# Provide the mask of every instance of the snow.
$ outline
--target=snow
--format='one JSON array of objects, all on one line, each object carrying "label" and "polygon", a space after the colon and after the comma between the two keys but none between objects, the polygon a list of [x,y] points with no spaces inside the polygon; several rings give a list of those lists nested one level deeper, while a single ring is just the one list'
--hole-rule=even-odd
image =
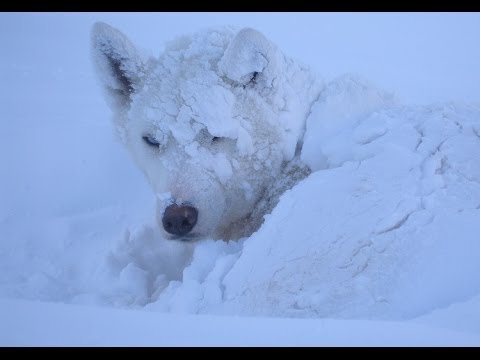
[{"label": "snow", "polygon": [[[303,15],[303,22],[287,14],[232,14],[222,18],[222,23],[254,27],[269,35],[281,50],[312,66],[329,81],[308,118],[302,158],[315,172],[284,194],[259,231],[248,238],[227,242],[206,239],[190,243],[165,240],[155,224],[155,196],[121,145],[114,139],[109,112],[95,79],[89,56],[89,30],[94,21],[103,20],[121,28],[143,47],[158,50],[173,37],[219,23],[216,14],[1,14],[1,92],[5,106],[0,107],[0,162],[2,166],[0,222],[0,345],[253,345],[480,346],[480,261],[480,163],[475,155],[480,151],[479,53],[473,45],[480,32],[479,14],[330,14]],[[252,68],[233,67],[238,78],[263,66],[262,59],[254,59]],[[221,156],[216,163],[219,178],[228,178],[231,170]],[[243,136],[230,129],[215,129],[214,123],[207,125],[214,135]],[[305,39],[300,41],[286,30],[293,21]],[[221,110],[208,108],[208,93],[201,91],[203,112]],[[247,137],[239,142],[244,152],[253,151]],[[322,42],[309,27],[313,23],[324,37]],[[363,75],[341,75],[349,71]]]},{"label": "snow", "polygon": [[0,299],[0,309],[9,308],[8,312],[2,313],[2,322],[9,331],[2,336],[0,345],[19,346],[283,346],[477,346],[480,340],[480,334],[459,331],[409,322],[392,322],[357,320],[309,319],[293,319],[230,317],[202,315],[167,314],[145,311],[113,309],[97,307]]}]

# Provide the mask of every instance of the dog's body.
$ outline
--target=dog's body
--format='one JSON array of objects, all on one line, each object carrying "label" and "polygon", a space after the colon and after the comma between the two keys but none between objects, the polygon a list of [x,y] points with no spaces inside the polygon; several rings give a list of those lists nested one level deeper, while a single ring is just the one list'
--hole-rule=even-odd
[{"label": "dog's body", "polygon": [[169,44],[159,59],[143,58],[126,37],[117,30],[103,23],[96,23],[92,32],[92,46],[94,63],[114,114],[115,128],[149,181],[157,197],[157,217],[161,227],[178,238],[205,237],[233,239],[251,234],[261,224],[264,214],[274,206],[280,194],[309,173],[309,169],[299,160],[306,120],[313,104],[324,87],[323,83],[306,68],[287,58],[259,32],[247,28],[239,31],[229,28],[203,31],[190,37],[182,37]]}]

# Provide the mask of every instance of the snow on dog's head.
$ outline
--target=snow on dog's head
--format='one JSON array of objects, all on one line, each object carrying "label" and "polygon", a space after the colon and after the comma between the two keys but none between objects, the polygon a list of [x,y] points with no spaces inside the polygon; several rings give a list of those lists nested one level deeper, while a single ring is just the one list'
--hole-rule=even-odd
[{"label": "snow on dog's head", "polygon": [[169,233],[182,238],[205,236],[217,238],[235,238],[248,232],[248,218],[259,201],[281,172],[284,166],[294,158],[296,149],[301,143],[305,122],[314,94],[318,93],[319,86],[308,70],[287,58],[263,35],[255,30],[246,28],[238,30],[228,27],[202,31],[191,36],[180,37],[167,45],[165,51],[157,58],[143,56],[125,36],[117,30],[103,23],[95,23],[92,32],[92,44],[93,60],[109,104],[114,114],[114,125],[118,133],[147,177],[157,197],[157,216],[159,225]]}]

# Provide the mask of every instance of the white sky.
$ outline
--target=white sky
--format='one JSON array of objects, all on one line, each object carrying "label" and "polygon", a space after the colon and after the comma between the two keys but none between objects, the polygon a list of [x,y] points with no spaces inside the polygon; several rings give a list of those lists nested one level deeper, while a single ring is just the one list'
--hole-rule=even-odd
[{"label": "white sky", "polygon": [[83,73],[91,71],[88,54],[88,42],[90,26],[94,21],[101,20],[121,29],[139,46],[158,54],[165,42],[176,36],[210,26],[228,24],[253,27],[263,32],[282,48],[285,53],[310,65],[328,79],[346,72],[356,72],[388,90],[397,93],[403,101],[424,103],[453,100],[480,102],[480,13],[143,13],[2,13],[0,17],[0,65],[7,66],[17,65],[37,69],[41,67],[66,69],[77,67]]}]

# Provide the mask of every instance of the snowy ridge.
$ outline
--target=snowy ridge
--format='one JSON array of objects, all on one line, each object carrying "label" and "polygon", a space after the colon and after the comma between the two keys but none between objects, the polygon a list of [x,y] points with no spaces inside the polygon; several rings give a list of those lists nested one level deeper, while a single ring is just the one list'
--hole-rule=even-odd
[{"label": "snowy ridge", "polygon": [[[346,134],[341,131],[338,137],[330,140],[342,150],[352,151],[344,165],[316,172],[284,196],[261,230],[246,242],[241,257],[226,278],[227,290],[231,299],[241,303],[246,302],[245,310],[275,315],[304,316],[324,316],[402,318],[415,316],[430,310],[427,306],[444,307],[456,296],[460,300],[478,293],[480,282],[468,275],[480,270],[476,259],[480,249],[477,235],[479,228],[479,163],[470,155],[479,151],[480,142],[474,131],[479,119],[478,107],[439,106],[412,109],[401,107],[376,112],[364,118]],[[461,279],[470,279],[467,286]]]}]

